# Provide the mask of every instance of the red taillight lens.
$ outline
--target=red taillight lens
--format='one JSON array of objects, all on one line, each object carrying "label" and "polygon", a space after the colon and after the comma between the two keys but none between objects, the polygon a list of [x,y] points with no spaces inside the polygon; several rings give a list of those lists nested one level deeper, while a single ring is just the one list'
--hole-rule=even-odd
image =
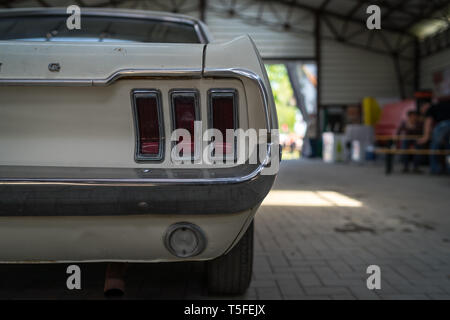
[{"label": "red taillight lens", "polygon": [[223,141],[223,145],[220,149],[220,145],[216,145],[216,154],[221,154],[221,149],[224,154],[229,154],[233,152],[232,141],[227,141],[226,132],[227,129],[236,129],[237,125],[236,104],[236,92],[233,90],[210,90],[210,102],[211,124],[212,128],[218,129],[222,133]]},{"label": "red taillight lens", "polygon": [[161,107],[159,101],[159,93],[155,91],[138,91],[134,93],[134,97],[135,113],[137,118],[138,140],[138,158],[149,159],[162,159],[162,144],[163,142],[162,131]]},{"label": "red taillight lens", "polygon": [[182,137],[178,142],[178,146],[183,147],[185,151],[189,146],[192,154],[190,155],[194,154],[194,121],[198,119],[197,102],[197,92],[186,91],[178,92],[176,91],[171,93],[172,106],[173,110],[173,123],[174,129],[185,129],[189,132],[191,137],[190,141],[181,141]]}]

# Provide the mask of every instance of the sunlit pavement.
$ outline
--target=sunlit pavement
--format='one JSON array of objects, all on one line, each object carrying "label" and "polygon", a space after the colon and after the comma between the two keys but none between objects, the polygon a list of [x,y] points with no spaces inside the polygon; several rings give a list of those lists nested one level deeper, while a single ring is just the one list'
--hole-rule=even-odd
[{"label": "sunlit pavement", "polygon": [[[325,164],[319,161],[292,160],[283,162],[274,190],[265,201],[257,214],[255,247],[254,278],[246,296],[234,298],[260,299],[450,299],[450,178],[397,174],[384,176],[382,166],[364,165]],[[82,276],[82,290],[66,290],[66,265],[0,265],[0,298],[78,299],[102,299],[105,264],[81,264]],[[208,298],[204,283],[204,265],[200,263],[177,263],[168,265],[160,264],[131,264],[128,269],[126,294],[123,298],[159,299],[164,298]],[[381,269],[381,290],[368,290],[366,284],[366,268],[370,265],[378,265]]]}]

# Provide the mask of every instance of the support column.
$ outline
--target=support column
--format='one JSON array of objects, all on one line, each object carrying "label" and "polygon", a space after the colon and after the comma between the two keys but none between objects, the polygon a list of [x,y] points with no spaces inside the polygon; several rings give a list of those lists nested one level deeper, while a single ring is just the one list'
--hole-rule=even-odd
[{"label": "support column", "polygon": [[320,13],[317,12],[315,15],[315,29],[314,33],[315,37],[315,54],[314,54],[316,62],[317,72],[317,100],[316,121],[316,139],[320,139],[321,125],[320,120],[321,98],[322,94],[321,93],[321,54],[321,24]]}]

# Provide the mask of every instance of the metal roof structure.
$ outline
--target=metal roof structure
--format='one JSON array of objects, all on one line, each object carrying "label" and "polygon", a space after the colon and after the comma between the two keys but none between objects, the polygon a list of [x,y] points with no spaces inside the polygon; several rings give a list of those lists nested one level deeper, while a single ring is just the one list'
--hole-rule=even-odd
[{"label": "metal roof structure", "polygon": [[[323,17],[330,17],[359,23],[367,18],[365,8],[370,5],[376,5],[380,7],[382,14],[383,28],[392,31],[408,33],[412,26],[423,20],[430,20],[442,19],[448,23],[450,4],[449,0],[330,0],[243,0],[224,0],[220,2],[230,15],[245,11],[249,6],[258,5],[261,17],[265,10],[271,10],[271,4],[280,4],[289,7],[290,11],[298,9],[321,15]],[[77,4],[83,7],[119,7],[125,5],[132,7],[150,5],[160,7],[161,11],[178,12],[185,12],[196,10],[202,12],[201,17],[206,17],[208,8],[208,0],[173,0],[169,1],[153,0],[74,0],[70,1],[60,0],[0,0],[0,7],[21,7],[25,5],[35,7],[47,7],[67,5],[68,3]],[[286,28],[290,27],[289,15],[280,18],[280,24]]]}]

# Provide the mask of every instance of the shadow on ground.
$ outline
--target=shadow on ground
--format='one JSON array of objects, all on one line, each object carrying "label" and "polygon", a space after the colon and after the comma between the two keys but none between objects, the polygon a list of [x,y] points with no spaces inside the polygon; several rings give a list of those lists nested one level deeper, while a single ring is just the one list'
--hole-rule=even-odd
[{"label": "shadow on ground", "polygon": [[[106,263],[86,263],[77,265],[81,268],[82,277],[81,290],[68,290],[66,286],[67,275],[66,270],[69,264],[23,264],[19,265],[7,264],[0,264],[0,272],[2,276],[0,282],[0,299],[104,299],[103,291]],[[204,263],[200,262],[178,263],[128,264],[126,280],[126,292],[122,299],[159,299],[208,298],[204,270]]]}]

